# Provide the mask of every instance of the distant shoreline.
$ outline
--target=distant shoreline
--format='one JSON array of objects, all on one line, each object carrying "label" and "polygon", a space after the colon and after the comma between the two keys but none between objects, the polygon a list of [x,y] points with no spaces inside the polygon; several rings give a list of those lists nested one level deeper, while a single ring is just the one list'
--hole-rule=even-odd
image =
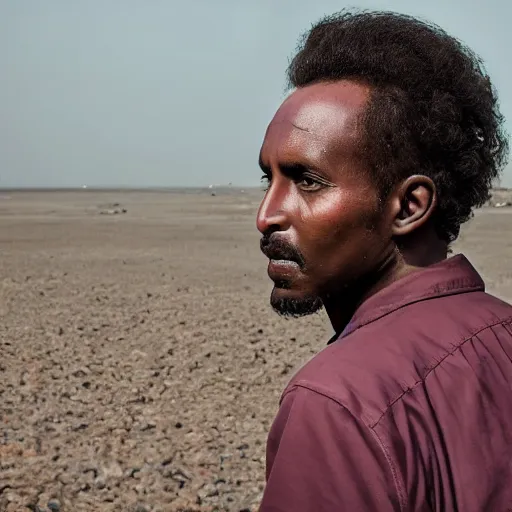
[{"label": "distant shoreline", "polygon": [[48,187],[0,187],[0,193],[15,193],[20,192],[25,193],[44,192],[48,193],[63,192],[152,192],[218,192],[227,191],[240,192],[241,190],[248,191],[261,191],[262,189],[257,186],[235,186],[193,187],[113,187],[56,187],[52,188]]},{"label": "distant shoreline", "polygon": [[[188,187],[184,186],[158,187],[127,187],[120,186],[98,187],[55,187],[0,187],[0,193],[7,192],[99,192],[190,192],[237,191],[262,191],[262,188],[257,186],[249,186],[233,185],[231,186],[206,186]],[[492,188],[492,192],[512,192],[512,188],[506,187]]]}]

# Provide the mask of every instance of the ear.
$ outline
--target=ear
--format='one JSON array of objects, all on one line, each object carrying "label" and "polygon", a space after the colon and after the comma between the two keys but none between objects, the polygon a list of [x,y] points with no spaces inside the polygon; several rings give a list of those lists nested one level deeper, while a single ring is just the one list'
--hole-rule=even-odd
[{"label": "ear", "polygon": [[392,199],[394,219],[392,229],[393,236],[405,236],[420,228],[431,218],[437,204],[437,196],[435,184],[430,178],[422,175],[415,175],[409,177],[396,188]]}]

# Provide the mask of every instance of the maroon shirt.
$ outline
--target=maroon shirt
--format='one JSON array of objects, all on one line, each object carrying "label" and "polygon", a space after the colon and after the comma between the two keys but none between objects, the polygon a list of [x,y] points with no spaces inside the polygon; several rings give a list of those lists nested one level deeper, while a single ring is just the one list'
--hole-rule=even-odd
[{"label": "maroon shirt", "polygon": [[269,435],[267,450],[267,483],[260,512],[409,511],[512,512],[512,307],[485,293],[483,281],[468,261],[460,255],[403,278],[367,300],[358,310],[342,334],[299,371],[284,391],[279,411]]}]

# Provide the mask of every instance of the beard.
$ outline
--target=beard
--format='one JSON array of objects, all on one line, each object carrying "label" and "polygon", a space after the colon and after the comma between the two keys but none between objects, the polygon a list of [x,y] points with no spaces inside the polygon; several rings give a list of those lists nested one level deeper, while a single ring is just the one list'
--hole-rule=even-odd
[{"label": "beard", "polygon": [[[316,313],[322,309],[323,303],[319,297],[314,295],[306,296],[298,298],[288,297],[280,297],[277,289],[290,289],[293,284],[286,279],[276,282],[270,298],[270,303],[273,310],[282,316],[298,318]],[[298,248],[273,235],[264,235],[259,243],[262,251],[269,259],[280,260],[288,260],[296,263],[300,269],[304,272],[306,266],[304,257]]]},{"label": "beard", "polygon": [[275,288],[270,297],[270,302],[272,309],[281,316],[296,318],[302,317],[314,314],[320,311],[323,307],[323,301],[318,297],[312,296],[299,298],[281,297],[275,295]]}]

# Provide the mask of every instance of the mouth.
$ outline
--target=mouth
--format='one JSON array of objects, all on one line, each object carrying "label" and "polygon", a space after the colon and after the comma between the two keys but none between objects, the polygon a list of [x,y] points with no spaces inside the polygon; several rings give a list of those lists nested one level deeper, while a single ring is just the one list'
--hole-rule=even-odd
[{"label": "mouth", "polygon": [[285,265],[296,264],[294,265],[300,266],[300,261],[294,255],[284,251],[277,251],[264,247],[263,246],[262,253],[270,260],[268,261],[274,262]]},{"label": "mouth", "polygon": [[279,242],[271,244],[262,239],[260,246],[262,252],[270,261],[280,265],[295,265],[301,267],[303,262],[299,255],[289,247]]},{"label": "mouth", "polygon": [[299,268],[299,264],[295,261],[294,260],[269,258],[269,265],[271,265],[276,268]]},{"label": "mouth", "polygon": [[275,282],[282,282],[283,280],[290,279],[296,275],[300,271],[300,267],[298,263],[294,261],[290,260],[280,259],[270,259],[268,266],[268,274],[270,278]]}]

